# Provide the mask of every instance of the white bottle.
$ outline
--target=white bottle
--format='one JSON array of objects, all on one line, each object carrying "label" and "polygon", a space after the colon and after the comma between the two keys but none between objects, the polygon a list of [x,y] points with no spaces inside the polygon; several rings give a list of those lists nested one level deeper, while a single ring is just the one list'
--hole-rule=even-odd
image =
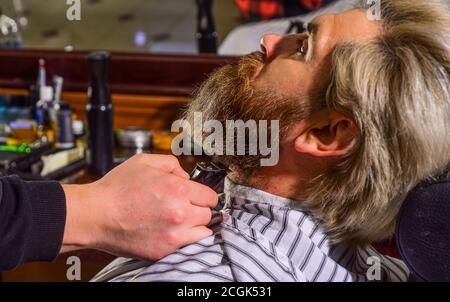
[{"label": "white bottle", "polygon": [[38,128],[38,135],[40,139],[47,142],[49,141],[53,141],[53,137],[49,137],[48,132],[52,129],[51,124],[50,109],[52,104],[53,98],[53,88],[50,86],[41,86],[40,89],[40,99],[36,105],[36,117]]}]

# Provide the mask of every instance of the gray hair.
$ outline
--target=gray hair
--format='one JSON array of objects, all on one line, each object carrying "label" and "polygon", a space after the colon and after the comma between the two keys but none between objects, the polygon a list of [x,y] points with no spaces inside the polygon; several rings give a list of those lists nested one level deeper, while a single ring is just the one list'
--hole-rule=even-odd
[{"label": "gray hair", "polygon": [[344,240],[365,243],[385,239],[393,234],[396,217],[407,192],[423,180],[446,170],[450,164],[450,15],[448,1],[424,0],[381,0],[383,32],[379,39],[362,45],[341,45],[334,51],[330,84],[327,88],[324,106],[352,116],[360,131],[357,143],[349,156],[344,159],[337,166],[314,179],[311,183],[307,193],[307,199],[313,206],[312,211],[324,224],[336,241]]}]

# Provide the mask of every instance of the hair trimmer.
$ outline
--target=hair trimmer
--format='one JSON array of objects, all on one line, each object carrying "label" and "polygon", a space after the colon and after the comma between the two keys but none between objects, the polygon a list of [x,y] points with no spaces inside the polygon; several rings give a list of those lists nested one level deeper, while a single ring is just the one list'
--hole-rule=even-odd
[{"label": "hair trimmer", "polygon": [[[190,179],[201,184],[205,185],[209,187],[218,193],[223,193],[223,188],[224,180],[227,175],[230,171],[229,168],[219,163],[210,161],[206,162],[202,162],[198,163],[190,175]],[[218,205],[213,209],[219,211],[223,209],[224,205],[223,199],[219,198]]]}]

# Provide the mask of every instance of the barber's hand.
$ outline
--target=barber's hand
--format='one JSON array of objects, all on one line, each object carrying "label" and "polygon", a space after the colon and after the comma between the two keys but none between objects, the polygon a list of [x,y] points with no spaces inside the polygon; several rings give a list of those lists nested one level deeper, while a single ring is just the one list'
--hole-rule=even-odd
[{"label": "barber's hand", "polygon": [[211,209],[217,205],[217,194],[209,188],[189,180],[189,175],[180,166],[177,159],[172,156],[142,154],[136,156],[114,169],[99,181],[86,185],[68,185],[63,187],[66,195],[67,203],[67,218],[62,252],[83,248],[91,248],[103,250],[119,256],[125,256],[151,260],[160,259],[181,247],[211,235],[212,231],[205,226],[211,221]]}]

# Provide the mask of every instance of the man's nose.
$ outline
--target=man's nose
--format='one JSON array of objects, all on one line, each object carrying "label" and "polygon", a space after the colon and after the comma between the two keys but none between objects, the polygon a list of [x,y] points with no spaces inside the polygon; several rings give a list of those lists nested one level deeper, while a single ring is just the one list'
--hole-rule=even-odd
[{"label": "man's nose", "polygon": [[277,46],[280,42],[282,40],[283,36],[272,34],[267,34],[262,37],[261,42],[261,48],[262,52],[266,55],[266,59],[270,61],[271,60],[275,57],[276,50]]}]

